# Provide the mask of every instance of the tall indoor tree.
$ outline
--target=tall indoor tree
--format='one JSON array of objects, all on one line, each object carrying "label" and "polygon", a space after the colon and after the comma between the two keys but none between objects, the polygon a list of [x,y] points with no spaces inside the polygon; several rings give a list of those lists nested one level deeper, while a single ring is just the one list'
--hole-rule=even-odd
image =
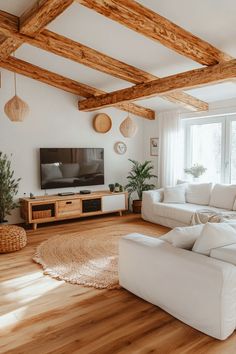
[{"label": "tall indoor tree", "polygon": [[5,217],[6,219],[6,216],[11,214],[11,211],[17,207],[19,204],[15,202],[14,198],[16,195],[18,191],[19,184],[20,178],[16,179],[14,177],[14,170],[12,170],[11,166],[11,162],[8,158],[7,155],[0,152],[0,223],[2,223],[6,222]]}]

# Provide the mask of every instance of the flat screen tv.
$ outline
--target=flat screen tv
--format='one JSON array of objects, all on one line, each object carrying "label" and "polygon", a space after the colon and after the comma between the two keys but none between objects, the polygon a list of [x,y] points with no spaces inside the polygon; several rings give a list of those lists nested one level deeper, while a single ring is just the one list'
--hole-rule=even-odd
[{"label": "flat screen tv", "polygon": [[104,184],[104,148],[40,148],[40,161],[41,189],[48,189],[85,186],[98,185]]}]

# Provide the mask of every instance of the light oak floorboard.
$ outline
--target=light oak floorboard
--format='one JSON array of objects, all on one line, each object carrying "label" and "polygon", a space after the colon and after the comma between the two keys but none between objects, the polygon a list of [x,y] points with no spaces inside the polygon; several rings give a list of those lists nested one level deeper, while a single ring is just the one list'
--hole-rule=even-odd
[{"label": "light oak floorboard", "polygon": [[37,245],[55,235],[89,230],[96,232],[97,236],[105,232],[107,227],[113,226],[116,230],[127,225],[127,231],[133,226],[133,231],[158,236],[166,232],[167,228],[143,221],[139,215],[130,214],[120,217],[115,215],[83,219],[39,226],[38,231],[28,230],[28,245],[21,251],[9,254],[0,255],[0,353],[9,354],[69,354],[73,353],[84,354],[95,353],[107,354],[154,353],[163,354],[167,353],[180,354],[201,354],[205,353],[214,354],[235,354],[236,342],[236,334],[232,335],[227,341],[221,342],[203,334],[184,324],[165,312],[137,297],[125,290],[98,290],[71,284],[56,280],[44,275],[40,266],[31,261]]}]

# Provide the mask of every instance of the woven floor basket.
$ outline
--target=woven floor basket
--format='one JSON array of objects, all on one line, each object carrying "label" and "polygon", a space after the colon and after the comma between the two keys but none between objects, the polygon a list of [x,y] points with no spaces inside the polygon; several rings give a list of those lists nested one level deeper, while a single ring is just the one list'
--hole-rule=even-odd
[{"label": "woven floor basket", "polygon": [[25,230],[21,227],[12,225],[0,225],[0,253],[5,253],[17,251],[21,249],[26,246],[27,242],[27,238]]}]

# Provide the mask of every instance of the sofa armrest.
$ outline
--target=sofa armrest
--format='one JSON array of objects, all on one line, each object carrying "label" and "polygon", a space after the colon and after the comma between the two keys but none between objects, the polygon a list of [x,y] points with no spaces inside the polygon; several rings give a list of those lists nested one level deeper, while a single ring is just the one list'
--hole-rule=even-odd
[{"label": "sofa armrest", "polygon": [[161,189],[146,191],[143,192],[142,197],[142,218],[145,220],[149,220],[150,217],[153,213],[153,204],[156,203],[163,201],[164,195],[164,190],[162,187]]},{"label": "sofa armrest", "polygon": [[131,234],[120,239],[119,248],[119,280],[121,285],[128,290],[140,297],[160,307],[182,321],[199,330],[218,339],[225,339],[235,330],[236,322],[236,268],[234,265],[186,250],[176,248],[166,242],[147,236],[136,234]]}]

